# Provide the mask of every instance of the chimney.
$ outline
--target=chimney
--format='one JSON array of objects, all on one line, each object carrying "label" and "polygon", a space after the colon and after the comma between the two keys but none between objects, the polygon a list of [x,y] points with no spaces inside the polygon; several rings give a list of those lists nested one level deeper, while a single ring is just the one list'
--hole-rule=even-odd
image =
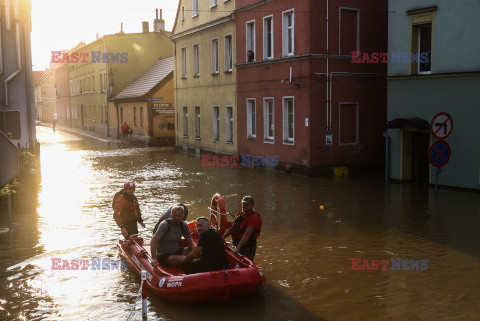
[{"label": "chimney", "polygon": [[120,34],[124,34],[123,29],[123,21],[121,24],[121,29],[119,33]]},{"label": "chimney", "polygon": [[97,41],[99,38],[99,34],[97,32],[96,37]]},{"label": "chimney", "polygon": [[156,18],[154,21],[154,32],[160,32],[165,31],[165,22],[162,17],[162,9],[160,9],[160,18],[158,15],[158,9],[156,9]]},{"label": "chimney", "polygon": [[142,24],[142,29],[143,33],[148,33],[149,31],[149,23],[147,21],[143,21]]}]

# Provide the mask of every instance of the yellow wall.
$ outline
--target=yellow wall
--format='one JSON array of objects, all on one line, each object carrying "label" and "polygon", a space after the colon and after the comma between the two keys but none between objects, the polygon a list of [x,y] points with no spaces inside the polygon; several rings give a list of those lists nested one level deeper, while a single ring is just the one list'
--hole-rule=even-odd
[{"label": "yellow wall", "polygon": [[[133,134],[147,136],[149,127],[147,105],[147,101],[138,101],[136,102],[128,102],[118,103],[119,109],[119,115],[121,115],[121,111],[123,108],[123,119],[129,125],[133,132]],[[143,111],[144,123],[142,127],[141,122],[140,112],[142,106]],[[136,126],[134,120],[134,107],[136,107],[136,113],[137,121]],[[115,113],[115,119],[116,115]],[[115,120],[116,125],[116,119]]]},{"label": "yellow wall", "polygon": [[55,81],[55,77],[53,71],[50,75],[35,87],[35,99],[37,114],[37,118],[42,121],[47,123],[51,123],[53,118],[53,114],[55,113],[56,103]]},{"label": "yellow wall", "polygon": [[[153,119],[152,123],[153,129],[153,137],[168,137],[175,138],[175,114],[173,110],[173,114],[169,113],[162,113],[158,114],[155,112],[153,112]],[[174,80],[172,76],[164,86],[163,86],[152,95],[152,98],[163,98],[163,101],[154,101],[152,105],[156,103],[161,104],[171,104],[173,108],[175,108],[174,99]]]},{"label": "yellow wall", "polygon": [[[232,14],[235,8],[235,1],[231,0],[224,2],[224,0],[218,0],[217,6],[210,8],[210,0],[198,0],[199,4],[199,12],[196,17],[192,17],[193,12],[192,10],[193,0],[180,0],[179,9],[177,13],[176,24],[173,31],[176,35],[181,32],[206,23]],[[181,9],[184,5],[185,18],[183,21],[181,14],[182,10]]]},{"label": "yellow wall", "polygon": [[[176,125],[178,124],[176,132],[176,145],[187,146],[191,148],[197,148],[230,154],[237,154],[236,127],[236,98],[235,39],[235,23],[232,19],[229,23],[181,37],[175,40],[175,69]],[[224,35],[232,34],[233,72],[224,72],[225,48]],[[212,75],[211,48],[212,38],[218,38],[219,50],[219,75]],[[220,106],[220,142],[213,142],[212,106]],[[225,142],[226,134],[226,121],[225,117],[227,105],[233,107],[233,144]],[[194,106],[200,106],[201,122],[201,140],[195,139],[194,122]],[[199,77],[193,78],[193,44],[198,44],[200,60],[199,69]],[[186,47],[187,77],[183,79],[181,73],[181,47]],[[189,134],[187,138],[183,137],[183,106],[188,106],[188,127]],[[224,3],[220,0],[218,5],[233,5],[233,0]],[[208,16],[201,11],[200,15]],[[200,3],[207,3],[205,0]]]}]

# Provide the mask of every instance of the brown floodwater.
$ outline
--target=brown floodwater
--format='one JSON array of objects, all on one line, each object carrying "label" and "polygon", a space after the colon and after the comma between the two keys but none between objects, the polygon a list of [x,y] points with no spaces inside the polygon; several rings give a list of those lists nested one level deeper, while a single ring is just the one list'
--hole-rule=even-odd
[{"label": "brown floodwater", "polygon": [[[141,305],[137,297],[140,279],[130,270],[52,270],[52,257],[65,260],[98,258],[120,260],[116,245],[120,235],[112,216],[111,202],[113,194],[120,189],[125,180],[136,180],[136,194],[140,202],[147,228],[139,231],[149,240],[155,221],[172,203],[181,202],[189,205],[190,219],[207,214],[211,198],[217,192],[224,196],[228,211],[236,213],[242,196],[252,194],[264,222],[255,261],[267,280],[256,294],[219,305],[211,303],[182,305],[169,303],[152,294],[148,296],[149,320],[350,320],[480,320],[480,193],[440,189],[436,197],[432,187],[386,184],[381,176],[322,177],[308,178],[261,168],[237,167],[202,167],[200,157],[178,153],[171,149],[126,147],[81,138],[38,126],[38,137],[41,142],[41,185],[36,196],[28,195],[21,199],[32,204],[14,213],[14,230],[7,233],[8,219],[5,212],[0,213],[0,320],[125,320],[136,305],[133,320],[139,320]],[[387,270],[352,270],[352,258],[367,260],[388,260]],[[394,269],[391,259],[424,260],[422,267],[414,270]]]}]

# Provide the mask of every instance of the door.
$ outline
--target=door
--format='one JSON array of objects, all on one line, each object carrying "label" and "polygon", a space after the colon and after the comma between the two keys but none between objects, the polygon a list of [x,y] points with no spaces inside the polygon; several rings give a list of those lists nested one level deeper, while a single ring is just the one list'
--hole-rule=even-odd
[{"label": "door", "polygon": [[411,172],[411,176],[412,181],[417,183],[424,184],[428,184],[429,180],[429,164],[428,155],[430,135],[429,132],[411,132],[412,137],[411,144],[412,142]]}]

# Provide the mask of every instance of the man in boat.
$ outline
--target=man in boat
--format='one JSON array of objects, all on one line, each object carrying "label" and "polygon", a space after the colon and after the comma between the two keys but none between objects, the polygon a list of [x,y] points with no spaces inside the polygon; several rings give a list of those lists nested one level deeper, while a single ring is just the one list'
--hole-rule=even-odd
[{"label": "man in boat", "polygon": [[209,220],[205,217],[199,217],[196,221],[196,227],[201,236],[197,245],[193,251],[188,254],[182,267],[185,273],[186,274],[190,274],[228,269],[229,265],[225,250],[224,242],[220,234],[212,228]]},{"label": "man in boat", "polygon": [[183,221],[186,221],[188,214],[188,209],[184,204],[180,203],[176,203],[168,208],[167,210],[161,217],[156,224],[153,231],[153,234],[155,234],[160,224],[165,220],[170,218],[172,209],[175,206],[179,206],[183,207],[184,211],[184,216]]},{"label": "man in boat", "polygon": [[[158,263],[162,265],[169,265],[175,267],[180,268],[184,262],[187,254],[195,248],[192,240],[190,231],[186,222],[183,221],[184,215],[184,210],[182,206],[174,206],[171,211],[171,218],[167,219],[160,224],[154,236],[151,241],[151,248],[152,264]],[[183,235],[186,241],[188,248],[180,248],[179,245],[182,235]]]},{"label": "man in boat", "polygon": [[119,192],[115,194],[114,199],[112,205],[114,212],[113,216],[117,224],[121,229],[122,234],[127,240],[130,235],[138,234],[137,222],[139,222],[142,227],[145,227],[141,214],[138,201],[134,194],[135,190],[135,182],[126,182],[123,189]]},{"label": "man in boat", "polygon": [[257,239],[259,236],[261,231],[262,221],[259,213],[254,210],[254,199],[250,196],[245,196],[242,200],[241,205],[243,211],[237,214],[232,226],[229,230],[227,230],[223,236],[224,239],[231,235],[232,237],[233,244],[235,248],[234,252],[247,256],[251,261],[255,256],[257,245]]}]

